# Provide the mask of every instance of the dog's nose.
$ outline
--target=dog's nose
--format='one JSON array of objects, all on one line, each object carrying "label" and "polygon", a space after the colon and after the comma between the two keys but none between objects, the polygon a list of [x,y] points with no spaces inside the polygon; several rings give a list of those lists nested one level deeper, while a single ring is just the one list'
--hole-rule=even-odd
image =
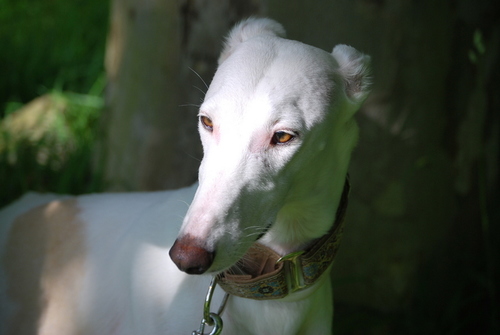
[{"label": "dog's nose", "polygon": [[172,260],[180,270],[190,274],[201,274],[207,271],[214,259],[214,252],[209,251],[202,247],[200,247],[195,238],[188,235],[177,239],[169,252],[169,254]]}]

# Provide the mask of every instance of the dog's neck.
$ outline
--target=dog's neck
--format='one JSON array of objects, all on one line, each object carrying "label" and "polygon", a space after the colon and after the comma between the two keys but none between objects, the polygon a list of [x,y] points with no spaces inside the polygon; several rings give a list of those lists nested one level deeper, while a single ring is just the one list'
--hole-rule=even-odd
[{"label": "dog's neck", "polygon": [[264,246],[260,243],[255,243],[236,265],[218,275],[218,284],[229,294],[241,297],[259,300],[280,299],[312,287],[319,283],[324,273],[328,270],[334,259],[339,247],[343,231],[345,215],[347,207],[350,185],[347,177],[344,185],[341,199],[337,209],[333,225],[327,234],[315,240],[303,250],[285,255],[280,255],[270,248]]},{"label": "dog's neck", "polygon": [[320,197],[311,196],[309,199],[302,199],[290,202],[281,209],[277,215],[276,222],[273,227],[259,242],[273,249],[279,254],[284,255],[307,247],[312,241],[325,234],[331,227],[334,221],[333,219],[337,209],[344,179],[344,177],[338,177],[339,181],[341,181],[339,193],[329,192],[329,205]]},{"label": "dog's neck", "polygon": [[329,135],[320,135],[323,143],[318,144],[318,139],[311,139],[311,145],[303,149],[310,151],[310,156],[294,174],[293,187],[289,190],[286,203],[277,214],[276,222],[267,234],[259,241],[274,250],[278,253],[284,255],[307,247],[311,242],[327,233],[331,229],[343,190],[351,154],[358,138],[358,129],[354,119],[345,115],[333,115],[329,124],[333,124],[333,127],[324,127],[318,131]]}]

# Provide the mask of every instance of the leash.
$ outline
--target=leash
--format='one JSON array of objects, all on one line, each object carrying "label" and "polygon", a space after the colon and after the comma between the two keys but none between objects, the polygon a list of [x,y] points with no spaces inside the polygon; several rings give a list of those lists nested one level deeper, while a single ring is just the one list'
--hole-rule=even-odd
[{"label": "leash", "polygon": [[223,322],[221,318],[221,314],[223,313],[226,303],[230,294],[226,293],[222,301],[217,313],[210,312],[210,307],[214,291],[217,284],[217,277],[213,277],[208,289],[207,295],[205,299],[203,315],[199,329],[192,332],[192,335],[204,335],[205,326],[213,327],[213,328],[209,335],[218,335],[221,333],[223,326]]}]

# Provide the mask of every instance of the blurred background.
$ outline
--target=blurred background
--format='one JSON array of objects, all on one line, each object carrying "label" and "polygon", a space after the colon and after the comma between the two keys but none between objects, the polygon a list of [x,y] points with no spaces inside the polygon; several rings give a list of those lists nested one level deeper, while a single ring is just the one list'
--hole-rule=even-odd
[{"label": "blurred background", "polygon": [[197,108],[212,77],[225,34],[235,22],[252,15],[272,17],[284,25],[289,37],[331,51],[337,43],[349,44],[372,57],[374,90],[357,116],[362,136],[353,157],[350,172],[352,189],[343,244],[334,267],[335,334],[500,334],[499,293],[500,192],[499,188],[500,126],[500,5],[499,0],[251,0],[245,1],[223,0],[85,0],[0,0],[0,207],[7,204],[29,190],[75,194],[106,191],[156,190],[191,185],[196,179],[201,150],[196,127]]}]

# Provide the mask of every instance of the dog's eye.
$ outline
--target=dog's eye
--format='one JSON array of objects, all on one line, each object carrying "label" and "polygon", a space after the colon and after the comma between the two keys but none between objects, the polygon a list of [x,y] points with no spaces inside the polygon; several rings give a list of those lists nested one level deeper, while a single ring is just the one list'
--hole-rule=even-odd
[{"label": "dog's eye", "polygon": [[272,144],[283,144],[288,142],[295,138],[295,136],[294,135],[284,131],[277,131],[279,132],[275,132],[271,140]]},{"label": "dog's eye", "polygon": [[213,129],[213,123],[211,119],[205,116],[200,116],[200,121],[205,128],[210,131],[214,130]]}]

